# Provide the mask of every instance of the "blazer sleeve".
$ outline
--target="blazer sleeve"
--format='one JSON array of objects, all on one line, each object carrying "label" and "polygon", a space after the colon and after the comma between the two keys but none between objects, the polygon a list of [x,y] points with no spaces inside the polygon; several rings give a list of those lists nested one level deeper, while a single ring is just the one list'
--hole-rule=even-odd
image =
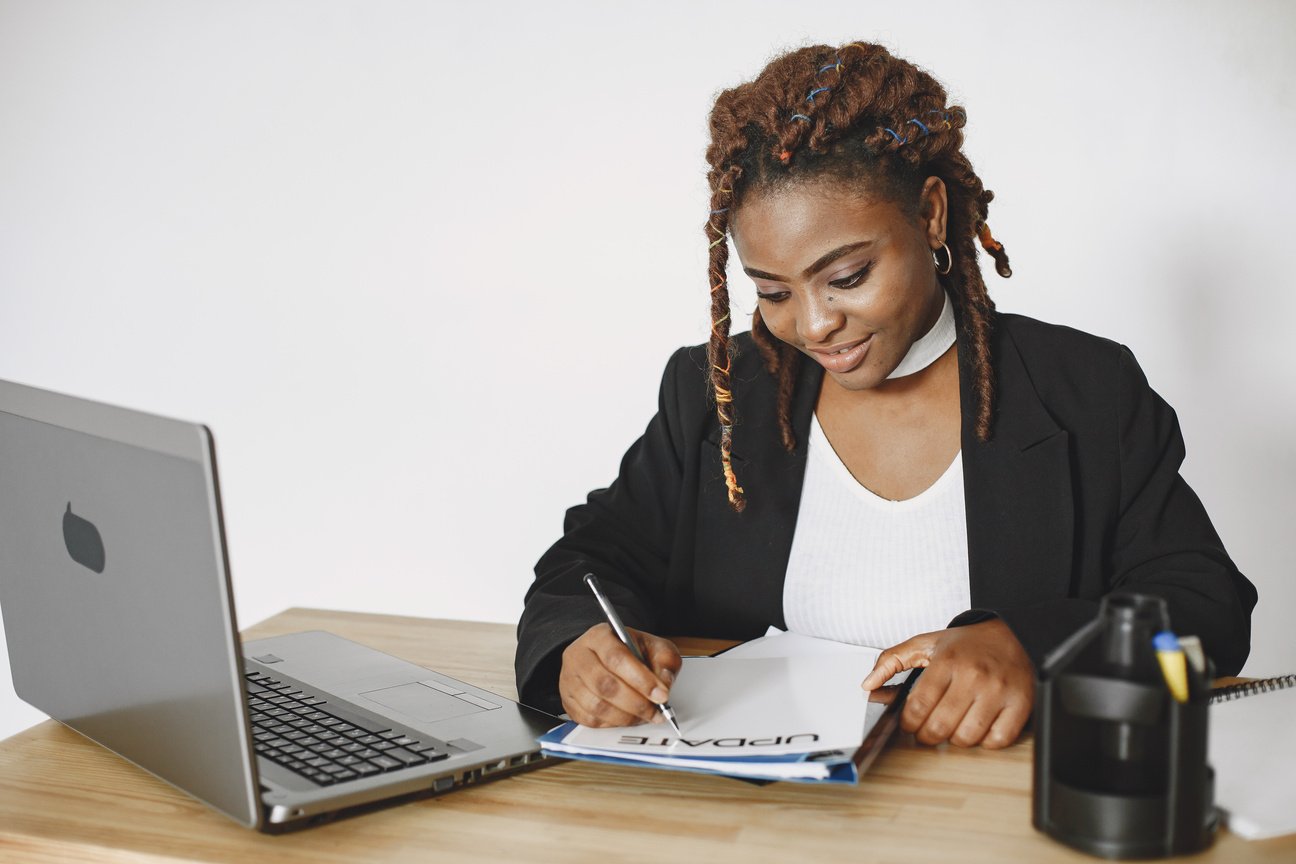
[{"label": "blazer sleeve", "polygon": [[[1178,473],[1186,452],[1176,413],[1150,386],[1130,350],[1120,345],[1117,424],[1119,479],[1118,507],[1107,565],[1109,577],[1104,591],[1130,591],[1160,596],[1166,600],[1172,625],[1177,633],[1199,636],[1219,675],[1237,675],[1245,661],[1250,648],[1250,614],[1257,600],[1256,590],[1231,561],[1199,498]],[[1022,642],[1037,664],[1062,638],[1097,615],[1099,597],[1060,599],[1048,609],[996,610]]]},{"label": "blazer sleeve", "polygon": [[680,349],[669,360],[661,382],[657,413],[623,457],[617,478],[607,488],[591,491],[585,503],[567,510],[563,535],[538,561],[519,624],[515,671],[520,701],[558,715],[562,710],[557,685],[563,649],[592,626],[605,620],[582,576],[592,571],[627,626],[652,632],[659,626],[676,517],[679,511],[684,444],[680,406],[682,390],[689,391],[686,376],[701,374],[688,359],[687,349]]}]

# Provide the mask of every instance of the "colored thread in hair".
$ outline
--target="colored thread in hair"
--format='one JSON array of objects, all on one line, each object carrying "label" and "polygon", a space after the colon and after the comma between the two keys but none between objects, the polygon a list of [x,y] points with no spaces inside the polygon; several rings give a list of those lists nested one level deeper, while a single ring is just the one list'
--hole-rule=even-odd
[{"label": "colored thread in hair", "polygon": [[990,251],[995,251],[1003,249],[1002,244],[994,239],[989,228],[988,223],[983,222],[979,230],[978,235],[983,247]]},{"label": "colored thread in hair", "polygon": [[792,152],[785,149],[780,152],[779,157],[780,162],[785,165],[789,164],[792,156]]},{"label": "colored thread in hair", "polygon": [[806,101],[813,103],[815,95],[829,91],[830,87],[819,87],[810,91]]},{"label": "colored thread in hair", "polygon": [[721,448],[722,466],[727,489],[729,503],[740,513],[745,507],[745,500],[741,497],[744,493],[743,488],[738,485],[732,465],[732,426],[726,423],[721,424]]},{"label": "colored thread in hair", "polygon": [[914,124],[918,126],[922,131],[925,137],[930,134],[928,127],[914,117],[905,122]]},{"label": "colored thread in hair", "polygon": [[729,208],[725,207],[727,208],[722,208],[709,211],[711,215],[715,215],[715,214],[727,212]]},{"label": "colored thread in hair", "polygon": [[798,113],[792,115],[788,120],[802,120],[808,122],[812,122],[810,118],[803,114]]},{"label": "colored thread in hair", "polygon": [[888,127],[884,127],[884,131],[890,134],[899,144],[903,144],[907,143],[907,139],[901,137],[893,130]]}]

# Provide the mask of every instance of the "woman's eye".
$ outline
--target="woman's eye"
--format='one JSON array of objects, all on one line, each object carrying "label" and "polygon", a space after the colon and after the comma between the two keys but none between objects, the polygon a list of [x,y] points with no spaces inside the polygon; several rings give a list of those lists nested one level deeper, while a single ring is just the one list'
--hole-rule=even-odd
[{"label": "woman's eye", "polygon": [[772,292],[768,293],[757,291],[756,294],[758,300],[774,303],[778,303],[783,301],[789,296],[789,292]]},{"label": "woman's eye", "polygon": [[830,286],[835,288],[844,289],[852,288],[859,284],[871,269],[873,262],[870,262],[855,273],[841,279],[829,282]]}]

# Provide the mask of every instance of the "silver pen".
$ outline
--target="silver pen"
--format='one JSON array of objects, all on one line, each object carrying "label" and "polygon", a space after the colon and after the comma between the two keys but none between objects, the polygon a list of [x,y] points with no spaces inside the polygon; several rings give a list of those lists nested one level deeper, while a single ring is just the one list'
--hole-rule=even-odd
[{"label": "silver pen", "polygon": [[[611,604],[601,590],[597,578],[591,573],[586,573],[583,580],[590,588],[619,640],[626,646],[640,663],[651,669]],[[667,701],[657,706],[665,718],[670,724],[678,736],[683,737],[674,712]]]}]

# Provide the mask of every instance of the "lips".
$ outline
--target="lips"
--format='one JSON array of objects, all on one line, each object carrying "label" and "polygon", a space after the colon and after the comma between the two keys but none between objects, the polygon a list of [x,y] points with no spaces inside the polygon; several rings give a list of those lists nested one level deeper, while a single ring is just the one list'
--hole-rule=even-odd
[{"label": "lips", "polygon": [[827,371],[840,374],[852,371],[861,364],[871,345],[872,333],[868,337],[850,342],[841,343],[822,349],[809,349],[811,354]]}]

